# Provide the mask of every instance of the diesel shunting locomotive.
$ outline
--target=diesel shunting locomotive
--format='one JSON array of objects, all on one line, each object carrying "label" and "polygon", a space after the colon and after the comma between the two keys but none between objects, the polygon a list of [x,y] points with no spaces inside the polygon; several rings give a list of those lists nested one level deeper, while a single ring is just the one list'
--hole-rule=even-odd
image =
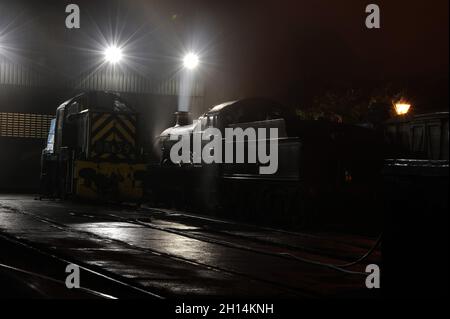
[{"label": "diesel shunting locomotive", "polygon": [[112,200],[120,201],[139,200],[143,194],[143,183],[146,167],[141,158],[141,150],[138,137],[138,114],[117,94],[109,92],[87,92],[76,96],[61,104],[56,111],[56,118],[52,121],[48,138],[47,145],[42,154],[41,174],[42,194],[46,196],[55,196],[64,198],[68,196],[91,199]]}]

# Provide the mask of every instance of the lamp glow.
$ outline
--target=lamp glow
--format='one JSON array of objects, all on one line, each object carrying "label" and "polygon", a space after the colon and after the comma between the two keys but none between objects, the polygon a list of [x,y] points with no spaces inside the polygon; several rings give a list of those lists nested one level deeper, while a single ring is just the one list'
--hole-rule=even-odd
[{"label": "lamp glow", "polygon": [[404,115],[408,113],[411,107],[411,104],[401,101],[397,103],[395,103],[395,110],[398,116],[399,115]]},{"label": "lamp glow", "polygon": [[107,48],[106,48],[104,52],[104,56],[106,61],[113,64],[120,62],[120,61],[122,58],[123,57],[121,48],[115,46],[111,46]]},{"label": "lamp glow", "polygon": [[190,53],[184,57],[183,62],[184,67],[191,70],[196,68],[199,64],[199,58],[196,54]]}]

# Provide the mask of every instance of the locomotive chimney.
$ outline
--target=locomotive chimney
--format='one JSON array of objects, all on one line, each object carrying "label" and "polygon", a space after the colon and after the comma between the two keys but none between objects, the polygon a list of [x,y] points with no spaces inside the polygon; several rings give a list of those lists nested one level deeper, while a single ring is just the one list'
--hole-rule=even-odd
[{"label": "locomotive chimney", "polygon": [[180,126],[189,125],[191,121],[191,117],[189,112],[183,111],[179,111],[174,113],[175,117],[175,126]]}]

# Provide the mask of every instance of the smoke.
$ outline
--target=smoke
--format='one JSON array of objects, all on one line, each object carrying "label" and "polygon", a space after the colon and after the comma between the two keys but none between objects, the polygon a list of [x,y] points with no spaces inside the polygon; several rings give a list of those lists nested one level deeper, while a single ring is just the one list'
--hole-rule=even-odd
[{"label": "smoke", "polygon": [[190,104],[191,100],[192,92],[194,85],[194,73],[196,73],[186,69],[181,70],[180,79],[180,88],[178,102],[178,111],[183,112],[188,112],[190,108]]}]

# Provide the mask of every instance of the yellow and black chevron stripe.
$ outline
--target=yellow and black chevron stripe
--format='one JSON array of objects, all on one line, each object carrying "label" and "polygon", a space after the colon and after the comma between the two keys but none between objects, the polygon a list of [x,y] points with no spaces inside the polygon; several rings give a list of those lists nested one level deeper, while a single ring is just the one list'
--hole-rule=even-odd
[{"label": "yellow and black chevron stripe", "polygon": [[103,160],[133,160],[136,158],[137,142],[137,120],[135,114],[119,113],[121,114],[111,113],[93,113],[91,119],[91,127],[90,144],[91,148],[90,155],[90,159]]}]

